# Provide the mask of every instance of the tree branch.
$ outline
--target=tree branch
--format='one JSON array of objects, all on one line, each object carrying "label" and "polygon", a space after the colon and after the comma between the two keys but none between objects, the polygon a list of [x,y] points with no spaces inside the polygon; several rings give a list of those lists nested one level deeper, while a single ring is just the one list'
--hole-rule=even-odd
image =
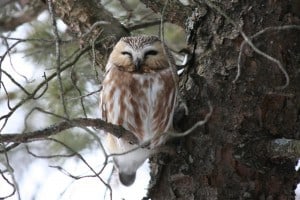
[{"label": "tree branch", "polygon": [[[186,20],[191,13],[192,13],[192,9],[190,7],[186,6],[185,6],[178,1],[169,1],[167,6],[164,12],[164,20],[168,22],[176,24],[182,27],[185,27],[185,24]],[[161,13],[162,9],[163,7],[164,9],[165,1],[157,0],[141,0],[145,5],[151,9],[156,13]]]},{"label": "tree branch", "polygon": [[[53,2],[56,12],[61,18],[68,26],[73,32],[80,36],[84,34],[89,31],[94,24],[99,21],[105,21],[109,23],[102,26],[106,28],[101,29],[101,34],[101,38],[114,38],[114,40],[118,40],[121,37],[130,35],[128,31],[118,20],[114,18],[112,14],[103,7],[100,2],[92,0],[88,1],[82,0],[78,1],[74,0],[58,0]],[[100,31],[95,31],[97,35]],[[69,9],[64,9],[67,7]]]},{"label": "tree branch", "polygon": [[21,13],[18,13],[18,16],[12,17],[5,16],[1,19],[0,20],[0,32],[12,31],[16,29],[18,26],[23,24],[27,22],[30,22],[37,17],[40,13],[46,9],[46,5],[41,1],[40,0],[38,1],[33,1],[32,5],[24,7],[24,10],[21,11]]},{"label": "tree branch", "polygon": [[127,141],[132,144],[137,144],[138,142],[137,138],[134,135],[134,134],[120,126],[109,123],[106,122],[100,119],[84,118],[77,118],[66,121],[63,121],[59,123],[53,125],[41,130],[38,130],[30,132],[26,132],[22,134],[15,133],[9,134],[0,134],[0,143],[6,142],[23,143],[29,142],[33,140],[35,140],[42,139],[47,137],[52,136],[65,130],[76,127],[93,127],[110,133],[119,138],[121,138],[121,137]]},{"label": "tree branch", "polygon": [[61,66],[61,49],[60,44],[61,46],[61,40],[58,31],[56,22],[56,18],[53,7],[52,0],[48,0],[48,7],[51,19],[53,32],[54,33],[55,43],[55,48],[56,66],[57,77],[59,88],[60,100],[61,100],[63,107],[65,116],[68,118],[69,118],[69,116],[68,112],[64,95],[64,88],[62,83],[61,72],[60,74]]}]

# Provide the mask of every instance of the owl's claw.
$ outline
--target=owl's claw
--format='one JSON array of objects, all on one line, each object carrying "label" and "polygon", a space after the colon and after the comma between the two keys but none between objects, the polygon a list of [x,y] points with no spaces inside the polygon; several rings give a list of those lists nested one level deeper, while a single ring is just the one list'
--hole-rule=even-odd
[{"label": "owl's claw", "polygon": [[[192,56],[191,55],[189,51],[190,50],[185,49],[181,49],[183,50],[179,51],[180,58],[182,53],[183,55],[184,53],[183,59],[181,59],[181,63],[176,65],[176,67],[178,75],[182,74],[184,70],[184,69],[186,66],[190,61]],[[179,57],[178,55],[177,57]]]}]

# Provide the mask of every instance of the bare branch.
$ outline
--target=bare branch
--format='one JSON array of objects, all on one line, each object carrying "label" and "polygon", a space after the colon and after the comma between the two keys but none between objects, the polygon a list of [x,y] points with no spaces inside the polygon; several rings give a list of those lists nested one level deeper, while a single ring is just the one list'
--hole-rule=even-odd
[{"label": "bare branch", "polygon": [[24,143],[40,139],[44,139],[48,137],[56,134],[64,130],[75,127],[93,127],[98,129],[103,130],[112,134],[116,137],[121,138],[121,137],[126,140],[133,144],[137,144],[138,142],[137,138],[129,131],[120,126],[109,123],[106,122],[100,119],[84,118],[75,118],[77,119],[73,119],[55,124],[44,129],[30,132],[26,132],[22,134],[15,133],[5,134],[1,134],[0,137],[0,143],[8,142],[19,143]]},{"label": "bare branch", "polygon": [[204,119],[199,121],[192,126],[192,127],[185,131],[181,133],[170,133],[169,135],[173,137],[183,137],[191,133],[197,128],[201,126],[202,126],[207,123],[211,116],[213,112],[213,108],[210,102],[211,101],[208,101],[209,111],[205,116]]},{"label": "bare branch", "polygon": [[[30,95],[30,93],[18,82],[12,77],[9,73],[2,69],[1,72],[7,76],[14,84],[22,90],[25,94]],[[1,89],[1,84],[0,87]]]},{"label": "bare branch", "polygon": [[[13,48],[21,42],[22,41],[18,41],[16,42],[8,48],[5,52],[0,58],[0,82],[2,82],[2,64],[5,58]],[[1,90],[1,85],[0,88]]]},{"label": "bare branch", "polygon": [[[15,193],[16,191],[19,200],[21,199],[20,196],[20,194],[18,184],[15,178],[14,172],[12,166],[11,167],[9,159],[6,151],[5,153],[4,151],[5,161],[3,164],[6,166],[7,171],[11,177],[12,181],[12,183],[1,173],[3,178],[5,179],[7,183],[13,187],[13,192],[8,196],[13,196]],[[2,150],[4,148],[2,143],[0,143],[0,150]]]},{"label": "bare branch", "polygon": [[61,44],[60,36],[59,36],[56,22],[54,10],[52,3],[52,0],[48,0],[48,7],[51,18],[54,36],[55,36],[55,46],[56,62],[56,66],[57,76],[60,92],[60,98],[62,102],[63,107],[65,116],[68,118],[69,118],[68,110],[67,109],[64,94],[64,90],[63,86],[60,72],[61,70],[61,53],[60,42]]},{"label": "bare branch", "polygon": [[87,93],[89,94],[79,96],[77,97],[73,97],[66,99],[69,101],[73,100],[82,99],[86,97],[90,96],[101,91],[102,87],[100,87],[100,89]]},{"label": "bare branch", "polygon": [[0,171],[1,176],[6,182],[6,183],[12,187],[12,192],[9,194],[5,196],[1,196],[0,198],[3,199],[5,199],[13,196],[16,192],[16,188],[14,184],[9,181],[7,177],[6,177],[4,173],[8,172],[7,171],[7,170],[3,171]]},{"label": "bare branch", "polygon": [[[26,80],[27,84],[28,83],[30,82],[27,77],[18,72],[15,68],[12,62],[12,59],[10,51],[7,51],[10,63],[11,68],[15,71],[14,72]],[[9,46],[8,39],[4,39],[5,46],[6,46],[8,50],[9,48]]]},{"label": "bare branch", "polygon": [[23,10],[18,13],[18,16],[14,17],[10,17],[6,16],[1,19],[0,20],[0,31],[3,32],[11,31],[15,30],[18,26],[23,24],[27,22],[30,22],[37,17],[40,13],[46,9],[45,4],[41,1],[37,0],[35,1],[31,1],[31,3],[32,5],[24,7]]},{"label": "bare branch", "polygon": [[72,84],[75,88],[79,94],[80,96],[80,101],[81,107],[83,111],[84,117],[87,117],[86,109],[85,108],[83,99],[84,97],[83,98],[82,93],[80,89],[77,84],[77,77],[75,69],[75,67],[72,67],[71,76]]},{"label": "bare branch", "polygon": [[72,157],[76,155],[77,154],[73,152],[69,154],[63,154],[47,155],[38,155],[30,150],[28,145],[25,146],[26,148],[27,153],[34,157],[39,158],[47,159],[61,157]]}]

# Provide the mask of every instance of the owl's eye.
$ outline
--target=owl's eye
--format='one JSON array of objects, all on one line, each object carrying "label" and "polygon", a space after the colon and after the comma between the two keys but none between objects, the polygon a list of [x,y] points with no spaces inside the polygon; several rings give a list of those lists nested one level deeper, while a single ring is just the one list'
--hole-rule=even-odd
[{"label": "owl's eye", "polygon": [[126,51],[122,51],[121,54],[124,55],[129,55],[127,56],[132,57],[132,54],[130,52]]},{"label": "owl's eye", "polygon": [[153,55],[157,55],[159,53],[155,50],[150,50],[146,52],[145,51],[145,56]]}]

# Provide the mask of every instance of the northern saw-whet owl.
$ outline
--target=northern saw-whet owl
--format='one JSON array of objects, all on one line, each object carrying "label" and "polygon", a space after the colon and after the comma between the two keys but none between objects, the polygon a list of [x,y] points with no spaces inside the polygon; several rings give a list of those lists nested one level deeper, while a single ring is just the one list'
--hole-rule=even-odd
[{"label": "northern saw-whet owl", "polygon": [[[121,126],[130,131],[138,138],[139,144],[151,140],[150,148],[139,148],[127,154],[113,156],[114,165],[118,170],[120,182],[127,187],[135,181],[136,171],[158,146],[166,142],[167,138],[166,134],[162,134],[172,129],[173,117],[177,93],[177,75],[172,72],[173,70],[171,65],[175,65],[174,60],[165,44],[155,36],[137,36],[135,37],[123,37],[115,46],[109,57],[106,67],[106,73],[102,85],[102,89],[100,93],[100,117],[107,122]],[[121,138],[118,138],[108,133],[105,133],[105,142],[108,152],[112,154],[116,154],[126,152],[138,146],[134,145]]]}]

